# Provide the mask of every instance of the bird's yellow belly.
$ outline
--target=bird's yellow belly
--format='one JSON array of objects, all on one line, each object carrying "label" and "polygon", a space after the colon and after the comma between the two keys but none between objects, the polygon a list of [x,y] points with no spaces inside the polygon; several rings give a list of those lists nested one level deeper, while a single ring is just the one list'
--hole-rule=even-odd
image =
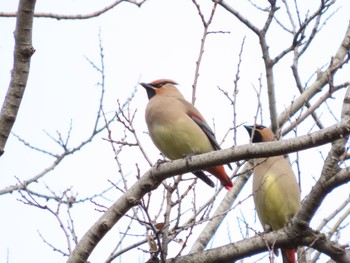
[{"label": "bird's yellow belly", "polygon": [[153,141],[158,148],[164,155],[170,159],[179,159],[189,155],[191,155],[208,152],[213,150],[209,140],[203,131],[198,132],[191,132],[191,129],[186,129],[181,123],[177,123],[174,125],[154,125],[152,128],[152,133],[150,134]]},{"label": "bird's yellow belly", "polygon": [[275,230],[282,228],[294,214],[298,211],[299,207],[298,198],[292,194],[288,188],[288,185],[282,183],[286,175],[282,174],[275,176],[268,172],[260,182],[260,186],[254,194],[254,200],[256,204],[257,213],[261,222],[264,227],[267,225],[271,227],[274,231]]}]

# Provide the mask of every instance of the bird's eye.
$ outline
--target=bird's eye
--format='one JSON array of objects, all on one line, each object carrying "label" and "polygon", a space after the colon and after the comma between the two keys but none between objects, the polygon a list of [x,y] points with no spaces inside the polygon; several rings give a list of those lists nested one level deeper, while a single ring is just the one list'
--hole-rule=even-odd
[{"label": "bird's eye", "polygon": [[257,125],[254,127],[258,130],[262,130],[266,128],[265,126],[261,125]]},{"label": "bird's eye", "polygon": [[155,88],[159,88],[163,87],[166,83],[160,83],[154,86]]}]

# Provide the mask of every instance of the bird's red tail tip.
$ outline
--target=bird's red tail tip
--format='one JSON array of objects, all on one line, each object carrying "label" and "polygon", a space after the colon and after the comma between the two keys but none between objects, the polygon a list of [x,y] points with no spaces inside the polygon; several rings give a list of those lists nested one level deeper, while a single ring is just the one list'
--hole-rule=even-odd
[{"label": "bird's red tail tip", "polygon": [[283,262],[286,263],[296,263],[296,255],[295,257],[296,250],[294,249],[281,249],[282,251]]},{"label": "bird's red tail tip", "polygon": [[224,189],[231,190],[233,186],[233,184],[224,186],[226,188]]}]

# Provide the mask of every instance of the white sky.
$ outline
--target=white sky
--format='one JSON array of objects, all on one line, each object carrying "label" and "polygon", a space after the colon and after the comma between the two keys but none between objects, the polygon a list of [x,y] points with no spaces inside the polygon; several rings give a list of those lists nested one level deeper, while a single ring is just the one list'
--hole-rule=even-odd
[{"label": "white sky", "polygon": [[[178,82],[181,92],[190,100],[195,66],[203,30],[197,11],[191,1],[150,0],[140,8],[124,3],[98,18],[80,21],[44,19],[34,19],[33,44],[36,51],[32,59],[30,75],[24,98],[13,131],[34,146],[56,153],[62,152],[43,131],[55,136],[57,131],[66,134],[72,119],[71,147],[75,146],[89,135],[96,115],[99,95],[99,76],[84,57],[99,64],[98,33],[101,29],[106,67],[106,97],[103,110],[112,114],[117,108],[117,98],[123,103],[139,81],[149,82],[158,78],[171,78]],[[228,102],[218,90],[218,86],[231,92],[242,39],[246,37],[241,73],[240,88],[238,99],[238,123],[252,123],[256,109],[256,97],[252,86],[257,87],[260,74],[264,76],[257,38],[226,11],[219,6],[210,31],[223,30],[231,33],[210,35],[207,40],[199,81],[196,105],[211,125],[214,118],[217,137],[221,140],[232,121],[232,113]],[[42,242],[37,231],[62,249],[66,249],[64,237],[54,218],[45,211],[24,205],[16,199],[21,197],[15,193],[11,195],[1,196],[2,220],[0,226],[0,262],[6,262],[7,255],[10,263],[25,262],[61,262],[65,259]],[[88,197],[103,190],[110,185],[107,180],[117,181],[118,177],[117,168],[110,145],[101,139],[107,137],[106,131],[82,151],[71,156],[33,188],[45,190],[45,185],[59,192],[72,185],[79,198]],[[39,173],[53,162],[52,158],[27,148],[11,135],[0,163],[1,178],[0,189],[17,182],[17,178],[24,180]],[[336,6],[342,6],[334,17],[329,20],[312,48],[312,52],[300,62],[307,62],[302,75],[304,83],[318,66],[325,65],[337,49],[342,39],[349,20],[350,1],[342,0]],[[15,18],[0,18],[0,98],[2,102],[10,80],[13,57]],[[83,14],[102,8],[109,1],[46,1],[37,1],[36,12]],[[291,78],[290,57],[286,57],[281,65],[276,68],[276,82],[279,113],[290,103],[295,92],[294,83],[287,80]],[[140,86],[135,98],[130,106],[132,110],[137,109],[135,125],[139,138],[154,163],[160,156],[145,133],[144,110],[147,100],[146,94]],[[227,244],[227,226],[232,227],[231,238],[238,241],[241,237],[235,225],[242,213],[251,217],[249,221],[254,222],[252,198],[229,214],[216,236],[214,246]],[[306,180],[302,193],[306,194],[312,185],[313,178],[318,178],[321,164],[318,151],[322,148],[301,153],[306,156],[301,163],[302,175]],[[100,215],[90,203],[73,209],[79,238]],[[125,154],[121,156],[125,173],[130,173],[130,181],[134,180],[134,163],[139,162],[142,174],[149,168],[136,149],[125,149]],[[91,257],[92,262],[100,262],[118,239],[115,232],[101,242]],[[279,52],[288,38],[270,34],[270,49],[273,55]],[[242,11],[258,25],[261,18],[252,13],[243,1],[238,1]],[[17,1],[0,1],[0,11],[13,11],[17,10]],[[330,104],[338,118],[343,93],[339,92]],[[249,142],[246,132],[239,128],[237,144],[243,144]],[[199,1],[207,17],[211,9],[211,1]],[[115,124],[111,126],[115,140],[119,138],[122,129]],[[324,123],[330,125],[334,122],[323,108]],[[243,199],[251,192],[249,182],[239,199]],[[268,109],[265,105],[264,112],[264,124],[269,126]],[[223,148],[229,147],[234,143],[226,138]],[[204,186],[196,186],[204,191],[213,191]],[[114,200],[119,196],[115,192],[109,196]],[[327,212],[327,203],[320,211]],[[346,79],[344,72],[338,77]],[[266,95],[262,99],[266,106]]]}]

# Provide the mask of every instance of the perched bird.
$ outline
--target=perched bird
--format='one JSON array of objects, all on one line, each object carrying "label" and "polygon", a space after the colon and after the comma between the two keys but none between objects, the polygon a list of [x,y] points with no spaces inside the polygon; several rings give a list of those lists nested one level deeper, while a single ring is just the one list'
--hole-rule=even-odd
[{"label": "perched bird", "polygon": [[[261,158],[254,159],[253,194],[254,201],[259,219],[265,231],[267,229],[277,230],[283,228],[292,217],[297,213],[301,206],[300,193],[299,187],[296,178],[288,161],[282,156],[273,156],[275,157]],[[275,137],[272,131],[264,126],[260,125],[254,126],[245,126],[249,134],[252,138],[253,143],[274,141]],[[295,249],[282,249],[283,263],[296,263],[295,253]]]},{"label": "perched bird", "polygon": [[[165,79],[161,79],[148,83],[139,83],[146,89],[149,100],[145,113],[145,116],[150,136],[157,148],[168,158],[172,160],[179,159],[184,157],[208,152],[221,149],[213,132],[201,114],[192,104],[187,101],[175,86],[177,83],[171,80]],[[219,165],[205,169],[210,173],[219,179],[226,189],[230,189],[233,185],[225,171],[223,165]],[[214,183],[205,175],[203,171],[195,171],[194,174],[210,186],[214,188]]]}]

